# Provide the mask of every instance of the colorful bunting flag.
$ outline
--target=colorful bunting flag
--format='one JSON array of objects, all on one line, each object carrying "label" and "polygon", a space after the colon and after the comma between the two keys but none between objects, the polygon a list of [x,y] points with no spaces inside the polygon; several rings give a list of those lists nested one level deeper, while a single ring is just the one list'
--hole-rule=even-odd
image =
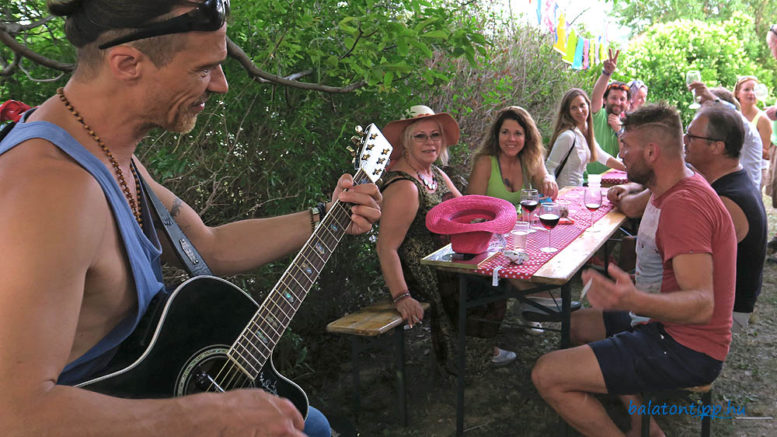
[{"label": "colorful bunting flag", "polygon": [[574,29],[570,29],[566,47],[566,52],[562,59],[565,62],[572,64],[574,60],[577,42],[578,38]]},{"label": "colorful bunting flag", "polygon": [[562,12],[559,16],[556,35],[557,35],[556,43],[554,44],[553,48],[563,55],[566,51],[567,38],[566,33],[566,27],[565,18]]},{"label": "colorful bunting flag", "polygon": [[578,38],[575,48],[575,52],[573,62],[571,67],[574,69],[582,69],[583,50],[584,46],[584,38]]},{"label": "colorful bunting flag", "polygon": [[582,58],[582,68],[586,70],[589,68],[589,57],[590,41],[587,39],[585,39],[584,42]]}]

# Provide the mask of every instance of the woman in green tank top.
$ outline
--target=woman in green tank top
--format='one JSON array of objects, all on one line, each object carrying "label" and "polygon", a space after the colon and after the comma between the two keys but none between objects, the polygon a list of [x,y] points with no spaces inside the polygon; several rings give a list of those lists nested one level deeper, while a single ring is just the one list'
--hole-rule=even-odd
[{"label": "woman in green tank top", "polygon": [[544,163],[544,150],[541,136],[531,115],[523,108],[516,106],[510,106],[501,110],[489,128],[483,141],[473,156],[473,165],[468,187],[468,194],[478,194],[501,198],[516,204],[520,203],[521,188],[536,188],[544,195],[555,199],[558,193],[558,186],[553,176],[547,173]]}]

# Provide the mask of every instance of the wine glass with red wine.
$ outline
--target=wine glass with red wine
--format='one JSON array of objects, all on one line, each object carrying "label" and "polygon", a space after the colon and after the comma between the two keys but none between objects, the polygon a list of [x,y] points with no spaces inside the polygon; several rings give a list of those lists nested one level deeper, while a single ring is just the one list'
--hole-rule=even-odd
[{"label": "wine glass with red wine", "polygon": [[592,228],[594,221],[593,223],[594,212],[600,208],[602,204],[602,195],[601,188],[597,187],[589,187],[585,190],[584,197],[584,204],[586,208],[590,211],[590,225]]},{"label": "wine glass with red wine", "polygon": [[552,248],[551,237],[551,231],[558,223],[560,219],[560,213],[558,205],[553,202],[545,202],[540,207],[539,216],[540,222],[548,231],[548,246],[540,249],[542,252],[549,253],[553,253],[559,250],[553,247]]},{"label": "wine glass with red wine", "polygon": [[530,221],[530,228],[529,232],[534,232],[533,225],[534,223],[532,219],[532,212],[536,209],[539,204],[539,195],[538,190],[534,189],[521,189],[521,199],[520,204],[522,208],[522,212],[525,214],[528,213],[529,219],[524,221]]}]

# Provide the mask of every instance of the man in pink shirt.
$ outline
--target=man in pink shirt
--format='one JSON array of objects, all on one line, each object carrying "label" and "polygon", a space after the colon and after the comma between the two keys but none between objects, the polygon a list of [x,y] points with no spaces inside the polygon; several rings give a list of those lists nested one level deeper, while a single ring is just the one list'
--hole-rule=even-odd
[{"label": "man in pink shirt", "polygon": [[[718,376],[729,349],[735,287],[736,237],[731,219],[717,195],[702,176],[687,168],[683,158],[683,141],[704,142],[710,140],[697,135],[683,134],[679,113],[673,108],[661,104],[644,106],[626,117],[621,143],[621,154],[630,180],[648,186],[652,194],[641,225],[649,225],[655,236],[655,255],[663,270],[658,293],[650,293],[635,287],[628,274],[612,264],[608,269],[611,279],[591,270],[582,273],[583,283],[591,282],[588,298],[593,308],[577,312],[572,329],[586,331],[577,337],[603,339],[585,345],[549,353],[539,359],[532,373],[533,382],[544,399],[571,425],[584,435],[623,436],[623,432],[613,423],[600,403],[591,393],[606,393],[623,395],[626,402],[636,399],[633,395],[645,390],[664,390],[709,384]],[[648,323],[631,327],[629,311],[651,318]],[[655,424],[651,428],[655,435],[663,435]],[[636,414],[632,419],[632,427],[640,421]]]}]

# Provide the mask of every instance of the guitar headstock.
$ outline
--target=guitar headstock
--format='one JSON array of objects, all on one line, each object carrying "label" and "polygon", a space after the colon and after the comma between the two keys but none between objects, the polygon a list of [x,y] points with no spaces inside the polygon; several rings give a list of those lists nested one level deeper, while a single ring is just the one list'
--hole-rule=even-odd
[{"label": "guitar headstock", "polygon": [[374,183],[380,178],[385,168],[389,163],[389,158],[393,148],[380,131],[375,124],[370,124],[365,130],[360,127],[355,128],[360,137],[354,137],[354,141],[359,144],[360,149],[359,154],[355,161],[355,166],[357,170],[361,170],[370,181]]}]

